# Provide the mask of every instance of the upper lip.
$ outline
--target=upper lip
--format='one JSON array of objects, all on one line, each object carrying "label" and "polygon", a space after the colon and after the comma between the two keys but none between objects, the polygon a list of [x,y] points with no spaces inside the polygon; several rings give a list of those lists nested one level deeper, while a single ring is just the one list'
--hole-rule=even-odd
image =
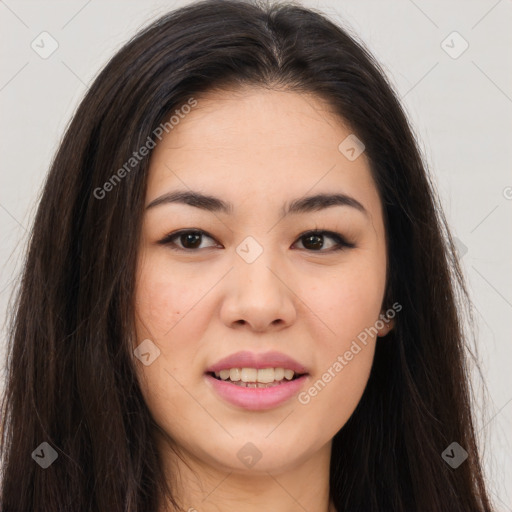
[{"label": "upper lip", "polygon": [[253,368],[257,369],[272,368],[279,368],[290,369],[299,374],[308,373],[307,368],[290,357],[282,353],[276,351],[272,351],[261,353],[256,353],[248,351],[240,351],[221,359],[206,369],[206,372],[218,372],[225,369],[238,368]]}]

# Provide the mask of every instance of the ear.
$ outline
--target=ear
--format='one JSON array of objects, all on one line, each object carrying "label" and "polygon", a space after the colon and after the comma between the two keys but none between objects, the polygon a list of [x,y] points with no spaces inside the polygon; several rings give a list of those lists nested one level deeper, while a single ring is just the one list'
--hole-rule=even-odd
[{"label": "ear", "polygon": [[377,337],[382,337],[386,336],[394,327],[395,323],[393,318],[387,318],[383,312],[380,313],[379,319],[374,326],[378,329]]}]

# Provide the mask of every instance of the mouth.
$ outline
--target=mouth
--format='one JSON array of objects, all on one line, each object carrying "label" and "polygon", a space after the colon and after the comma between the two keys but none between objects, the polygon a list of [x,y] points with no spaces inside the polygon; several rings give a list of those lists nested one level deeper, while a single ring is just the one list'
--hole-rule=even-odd
[{"label": "mouth", "polygon": [[[285,369],[281,372],[273,368],[268,369],[240,368],[231,368],[223,371],[222,376],[220,371],[216,372],[209,371],[204,374],[206,383],[215,395],[224,402],[239,409],[244,409],[250,411],[262,411],[274,409],[287,403],[306,386],[311,376],[307,373],[296,373],[291,370],[284,377],[280,378]],[[261,369],[263,372],[262,379],[270,382],[259,382]],[[265,373],[266,370],[274,370],[274,377],[270,371]],[[233,380],[230,378],[233,371]]]},{"label": "mouth", "polygon": [[279,367],[280,368],[265,368],[261,369],[251,368],[231,368],[213,372],[213,371],[205,373],[216,380],[244,388],[253,388],[264,389],[283,385],[289,382],[294,381],[308,374],[297,372],[291,369]]},{"label": "mouth", "polygon": [[231,355],[222,359],[206,369],[204,375],[206,383],[215,395],[223,401],[238,408],[255,411],[267,410],[278,407],[286,403],[304,387],[310,379],[309,369],[286,354],[276,351],[261,353],[242,351]]}]

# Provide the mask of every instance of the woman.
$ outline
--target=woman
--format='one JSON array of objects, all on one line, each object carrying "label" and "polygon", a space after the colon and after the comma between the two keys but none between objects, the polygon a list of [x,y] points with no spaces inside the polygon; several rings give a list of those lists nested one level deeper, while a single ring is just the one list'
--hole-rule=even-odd
[{"label": "woman", "polygon": [[402,108],[374,58],[344,31],[315,11],[300,6],[208,0],[169,13],[144,30],[116,54],[94,82],[72,120],[50,170],[37,213],[12,326],[8,379],[3,411],[3,455],[2,510],[201,511],[490,511],[472,423],[458,290],[468,300],[447,225]]}]

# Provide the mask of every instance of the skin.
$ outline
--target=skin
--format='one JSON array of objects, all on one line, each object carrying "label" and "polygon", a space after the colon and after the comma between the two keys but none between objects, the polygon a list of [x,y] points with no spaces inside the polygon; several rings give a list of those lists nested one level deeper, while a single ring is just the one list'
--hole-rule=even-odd
[{"label": "skin", "polygon": [[[224,402],[205,382],[204,373],[212,363],[239,350],[283,352],[308,367],[310,375],[302,390],[308,390],[349,347],[364,329],[374,325],[382,313],[386,279],[386,241],[381,202],[365,154],[350,162],[337,147],[353,131],[318,97],[292,92],[248,88],[236,91],[216,91],[198,98],[198,104],[159,143],[151,156],[146,205],[168,191],[199,191],[234,203],[234,213],[207,212],[186,204],[163,204],[145,210],[136,281],[136,343],[149,338],[161,353],[148,367],[137,361],[142,390],[152,415],[163,431],[157,440],[178,500],[185,510],[203,512],[231,510],[289,512],[299,510],[334,511],[329,501],[329,464],[332,439],[354,412],[367,383],[378,336],[385,336],[393,326],[392,321],[379,330],[329,383],[305,405],[294,398],[271,410],[247,411]],[[367,215],[349,206],[335,206],[319,211],[279,218],[282,206],[293,199],[319,192],[343,192],[363,204]],[[198,247],[179,252],[157,242],[170,233],[184,228],[204,230],[209,233],[187,245],[187,237],[175,237],[175,247]],[[356,246],[333,252],[337,242],[328,236],[309,243],[302,233],[316,228],[340,233]],[[235,250],[248,235],[254,238],[264,250],[250,265]],[[263,456],[253,467],[246,467],[236,455],[247,442],[252,442]]]}]

